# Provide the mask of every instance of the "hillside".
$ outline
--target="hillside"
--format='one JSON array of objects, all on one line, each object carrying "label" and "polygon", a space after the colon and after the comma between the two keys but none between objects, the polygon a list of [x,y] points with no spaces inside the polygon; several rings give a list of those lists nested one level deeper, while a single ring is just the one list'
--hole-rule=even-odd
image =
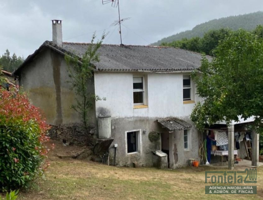
[{"label": "hillside", "polygon": [[189,39],[195,37],[203,37],[204,33],[205,33],[211,30],[217,30],[223,28],[228,28],[232,30],[237,30],[241,28],[249,31],[255,29],[257,25],[263,24],[263,12],[259,12],[253,13],[235,16],[232,16],[213,20],[200,24],[196,26],[191,30],[188,30],[162,39],[155,43],[153,44],[155,45],[159,45],[164,42],[171,42],[176,40],[180,40],[184,38],[188,38]]}]

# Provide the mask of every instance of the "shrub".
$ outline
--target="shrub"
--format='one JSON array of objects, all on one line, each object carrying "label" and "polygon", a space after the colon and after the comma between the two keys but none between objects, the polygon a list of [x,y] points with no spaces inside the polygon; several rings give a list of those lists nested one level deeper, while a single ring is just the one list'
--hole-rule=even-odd
[{"label": "shrub", "polygon": [[152,141],[152,143],[155,142],[159,141],[160,137],[160,134],[154,131],[153,131],[149,133],[148,137],[151,143]]},{"label": "shrub", "polygon": [[25,94],[13,93],[4,90],[0,90],[0,99],[1,97],[0,106],[0,191],[6,191],[15,190],[23,187],[27,187],[30,182],[38,175],[41,175],[48,164],[43,162],[48,152],[48,148],[43,144],[50,139],[45,135],[49,127],[41,116],[40,111],[30,103]]},{"label": "shrub", "polygon": [[16,200],[18,196],[18,191],[11,191],[11,192],[6,194],[5,198],[1,198],[1,197],[0,195],[0,200]]}]

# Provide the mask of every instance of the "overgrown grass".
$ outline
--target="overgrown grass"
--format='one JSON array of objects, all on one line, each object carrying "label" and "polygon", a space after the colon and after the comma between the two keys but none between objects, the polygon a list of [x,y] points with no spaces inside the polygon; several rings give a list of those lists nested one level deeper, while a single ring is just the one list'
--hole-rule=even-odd
[{"label": "overgrown grass", "polygon": [[258,181],[256,185],[258,186],[258,195],[205,195],[205,185],[211,185],[209,184],[205,184],[205,170],[211,170],[211,168],[202,167],[198,168],[187,168],[175,170],[160,170],[152,168],[120,168],[103,165],[91,162],[72,160],[59,160],[57,161],[52,161],[49,169],[46,175],[46,180],[39,180],[34,188],[26,192],[20,192],[18,200],[32,199],[32,200],[55,199],[77,199],[75,200],[88,199],[116,199],[114,200],[123,199],[154,199],[158,200],[177,199],[242,199],[259,199],[263,197],[262,185],[263,183],[263,168],[258,168]]}]

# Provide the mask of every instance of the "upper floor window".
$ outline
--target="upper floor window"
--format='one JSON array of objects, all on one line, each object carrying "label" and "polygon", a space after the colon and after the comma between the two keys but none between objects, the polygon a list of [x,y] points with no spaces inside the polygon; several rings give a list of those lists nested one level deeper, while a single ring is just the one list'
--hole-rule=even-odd
[{"label": "upper floor window", "polygon": [[188,101],[192,100],[192,88],[191,79],[190,75],[187,75],[183,76],[183,101]]},{"label": "upper floor window", "polygon": [[145,103],[145,82],[144,77],[133,77],[133,101],[134,105],[144,105]]}]

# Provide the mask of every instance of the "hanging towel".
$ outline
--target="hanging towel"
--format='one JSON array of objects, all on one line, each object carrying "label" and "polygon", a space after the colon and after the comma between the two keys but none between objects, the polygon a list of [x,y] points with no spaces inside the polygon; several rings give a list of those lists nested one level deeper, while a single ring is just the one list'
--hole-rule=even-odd
[{"label": "hanging towel", "polygon": [[219,131],[215,131],[216,146],[220,146],[228,144],[228,138],[226,132]]},{"label": "hanging towel", "polygon": [[242,132],[240,133],[239,142],[243,141],[243,140],[245,136],[245,132]]},{"label": "hanging towel", "polygon": [[239,141],[236,141],[236,149],[239,150],[240,148],[240,146]]}]

